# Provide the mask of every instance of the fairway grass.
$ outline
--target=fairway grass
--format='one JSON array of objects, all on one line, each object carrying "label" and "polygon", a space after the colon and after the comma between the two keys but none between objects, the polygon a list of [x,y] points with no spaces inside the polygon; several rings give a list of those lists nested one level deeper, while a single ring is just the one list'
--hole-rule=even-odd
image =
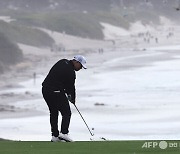
[{"label": "fairway grass", "polygon": [[65,143],[61,142],[55,143],[42,141],[0,141],[0,154],[147,154],[151,153],[154,154],[179,154],[180,152],[180,141],[165,141],[168,144],[164,144],[164,142],[158,141],[103,141],[81,142],[77,142]]}]

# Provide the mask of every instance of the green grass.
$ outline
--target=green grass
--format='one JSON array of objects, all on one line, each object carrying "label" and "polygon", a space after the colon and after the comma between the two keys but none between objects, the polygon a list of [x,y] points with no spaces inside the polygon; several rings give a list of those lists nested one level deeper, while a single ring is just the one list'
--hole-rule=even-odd
[{"label": "green grass", "polygon": [[[36,142],[8,141],[0,141],[0,154],[148,154],[152,153],[153,154],[179,154],[180,152],[179,141],[175,141],[178,143],[178,147],[169,147],[166,149],[160,149],[159,146],[152,147],[148,148],[142,148],[143,144],[147,141],[107,141],[85,142],[61,143],[63,142],[58,143],[44,142]],[[168,144],[173,143],[175,142],[173,141],[168,141],[167,140]],[[156,142],[154,141],[148,141],[149,142]]]}]

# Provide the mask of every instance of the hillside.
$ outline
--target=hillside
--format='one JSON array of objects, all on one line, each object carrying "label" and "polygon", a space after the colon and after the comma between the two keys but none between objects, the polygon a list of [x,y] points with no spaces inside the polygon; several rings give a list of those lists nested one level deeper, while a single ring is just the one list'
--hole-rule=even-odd
[{"label": "hillside", "polygon": [[52,47],[54,43],[54,40],[46,33],[38,29],[32,28],[34,27],[25,26],[11,22],[10,23],[0,20],[0,65],[0,71],[1,73],[6,71],[9,67],[9,66],[18,62],[22,60],[24,58],[23,57],[22,53],[17,44],[19,43],[39,47]]},{"label": "hillside", "polygon": [[8,15],[17,20],[13,22],[28,26],[36,26],[40,27],[47,28],[53,31],[64,32],[71,35],[80,36],[86,38],[99,39],[103,39],[102,27],[99,22],[106,22],[127,29],[129,28],[129,24],[138,21],[136,20],[142,21],[143,24],[147,24],[151,23],[155,24],[159,24],[159,16],[164,16],[178,22],[176,19],[179,17],[179,12],[175,10],[180,5],[177,0],[141,0],[100,0],[102,1],[94,0],[67,0],[40,0],[36,1],[32,0],[8,0],[6,1],[0,0],[0,6],[1,10],[0,13],[4,15]]},{"label": "hillside", "polygon": [[[94,39],[103,40],[105,37],[103,32],[104,28],[101,23],[107,23],[128,30],[131,24],[140,21],[144,25],[153,25],[154,27],[160,24],[160,16],[164,16],[178,23],[177,18],[179,14],[178,8],[180,7],[180,2],[176,0],[108,0],[63,0],[40,0],[36,1],[32,0],[0,0],[0,16],[10,16],[12,20],[11,22],[7,22],[0,20],[0,31],[6,39],[10,42],[15,45],[19,43],[28,45],[32,46],[41,47],[52,48],[55,43],[51,36],[55,30],[56,31],[65,34],[86,38]],[[48,34],[40,30],[39,27],[51,30],[52,34]],[[0,60],[1,67],[7,64]],[[7,50],[7,55],[11,55],[11,50]],[[13,60],[16,61],[16,56]]]},{"label": "hillside", "polygon": [[175,10],[180,5],[177,0],[127,0],[100,0],[102,1],[94,0],[67,0],[40,0],[36,1],[32,0],[8,0],[6,1],[0,0],[0,7],[1,9],[0,14],[4,15],[8,15],[15,19],[14,23],[27,26],[36,26],[46,28],[55,31],[62,32],[68,34],[82,37],[86,38],[99,39],[103,39],[104,37],[102,31],[103,28],[100,24],[100,22],[106,22],[110,24],[128,29],[130,24],[141,20],[143,24],[147,24],[152,23],[155,25],[159,25],[159,17],[164,16],[178,22],[176,19],[179,17],[179,12]]},{"label": "hillside", "polygon": [[0,33],[0,48],[1,46],[0,53],[0,71],[1,73],[5,71],[6,71],[7,68],[8,70],[8,66],[13,65],[21,61],[23,58],[22,52],[17,45],[11,42],[4,34]]},{"label": "hillside", "polygon": [[25,26],[18,24],[12,22],[8,23],[1,20],[0,21],[0,32],[2,33],[10,39],[8,40],[14,41],[12,42],[26,44],[39,47],[45,47],[52,46],[52,45],[54,42],[54,40],[48,35],[42,31],[34,28],[32,27]]}]

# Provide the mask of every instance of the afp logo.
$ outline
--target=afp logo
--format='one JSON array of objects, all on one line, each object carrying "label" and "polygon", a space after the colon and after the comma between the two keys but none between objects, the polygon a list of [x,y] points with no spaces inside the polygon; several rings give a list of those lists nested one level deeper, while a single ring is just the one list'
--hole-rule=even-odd
[{"label": "afp logo", "polygon": [[169,143],[165,141],[158,141],[160,142],[152,141],[147,141],[149,142],[145,142],[142,146],[143,149],[155,148],[159,148],[165,150],[163,149],[172,148],[177,148],[178,147],[178,143],[175,142],[171,143],[173,142]]}]

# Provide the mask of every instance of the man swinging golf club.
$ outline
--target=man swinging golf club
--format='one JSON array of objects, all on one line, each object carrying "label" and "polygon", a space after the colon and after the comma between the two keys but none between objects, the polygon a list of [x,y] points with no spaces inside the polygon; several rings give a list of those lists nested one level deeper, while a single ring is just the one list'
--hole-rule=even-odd
[{"label": "man swinging golf club", "polygon": [[[69,101],[74,104],[75,104],[76,97],[75,84],[76,75],[75,71],[78,71],[83,68],[86,69],[86,62],[85,58],[81,55],[77,55],[71,60],[63,59],[58,61],[50,70],[48,74],[42,84],[42,92],[44,99],[46,102],[48,106],[50,113],[50,121],[51,127],[52,137],[51,141],[54,142],[63,141],[61,140],[68,142],[72,142],[72,140],[68,135],[69,131],[69,127],[71,115],[71,111],[69,103]],[[61,129],[59,133],[58,126],[58,120],[59,110],[62,116],[61,127]]]}]

